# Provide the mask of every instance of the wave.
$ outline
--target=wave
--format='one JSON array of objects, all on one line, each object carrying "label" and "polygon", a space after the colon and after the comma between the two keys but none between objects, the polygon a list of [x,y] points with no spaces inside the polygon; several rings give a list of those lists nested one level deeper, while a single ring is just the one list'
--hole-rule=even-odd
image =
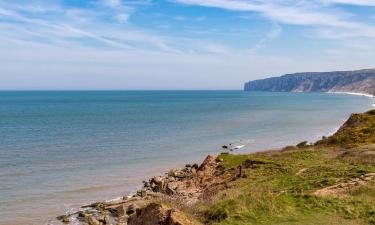
[{"label": "wave", "polygon": [[345,94],[352,95],[363,96],[367,97],[374,98],[375,96],[370,94],[365,93],[351,92],[341,92],[333,91],[329,91],[326,93],[341,94]]}]

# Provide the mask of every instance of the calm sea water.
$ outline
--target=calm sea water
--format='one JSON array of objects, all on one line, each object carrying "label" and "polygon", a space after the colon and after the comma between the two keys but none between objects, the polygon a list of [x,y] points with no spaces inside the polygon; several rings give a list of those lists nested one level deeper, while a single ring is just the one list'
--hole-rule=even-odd
[{"label": "calm sea water", "polygon": [[136,188],[140,187],[142,180],[161,173],[172,167],[182,166],[186,163],[199,162],[208,154],[216,154],[220,152],[220,146],[232,142],[245,144],[247,146],[237,152],[251,152],[294,144],[303,140],[315,141],[322,136],[335,131],[352,112],[362,112],[371,108],[372,99],[366,97],[346,95],[317,93],[266,93],[234,91],[80,91],[64,92],[36,91],[34,92],[0,92],[0,224],[43,224],[58,215],[92,201],[108,199],[129,194]]}]

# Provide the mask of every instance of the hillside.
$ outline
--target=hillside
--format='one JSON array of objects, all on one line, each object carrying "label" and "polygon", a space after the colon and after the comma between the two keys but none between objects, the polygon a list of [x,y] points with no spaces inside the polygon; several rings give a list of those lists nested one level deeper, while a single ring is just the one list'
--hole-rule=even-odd
[{"label": "hillside", "polygon": [[187,165],[182,169],[169,171],[167,175],[154,177],[144,183],[144,187],[132,197],[113,202],[101,202],[86,206],[80,212],[58,218],[68,223],[76,218],[84,223],[92,225],[107,224],[124,224],[135,225],[182,225],[215,224],[225,225],[234,224],[238,225],[257,224],[300,224],[323,225],[330,224],[334,225],[375,224],[375,110],[360,114],[353,114],[345,124],[332,137],[326,137],[314,144],[305,142],[276,151],[261,152],[252,154],[235,154],[223,153],[216,157],[208,156],[201,165]]},{"label": "hillside", "polygon": [[375,95],[375,69],[366,69],[368,70],[347,71],[325,72],[312,72],[289,74],[278,77],[274,77],[260,80],[250,81],[245,83],[244,90],[247,91],[264,91],[287,92],[354,92]]}]

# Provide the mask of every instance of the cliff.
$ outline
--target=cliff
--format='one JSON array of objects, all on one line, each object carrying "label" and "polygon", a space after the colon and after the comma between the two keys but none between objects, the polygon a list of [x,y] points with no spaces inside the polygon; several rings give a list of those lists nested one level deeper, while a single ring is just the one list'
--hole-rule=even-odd
[{"label": "cliff", "polygon": [[284,75],[280,77],[276,77],[246,82],[244,88],[245,91],[263,91],[286,92],[351,92],[375,95],[375,69],[365,69],[367,70],[347,71],[323,72],[312,72],[289,74]]}]

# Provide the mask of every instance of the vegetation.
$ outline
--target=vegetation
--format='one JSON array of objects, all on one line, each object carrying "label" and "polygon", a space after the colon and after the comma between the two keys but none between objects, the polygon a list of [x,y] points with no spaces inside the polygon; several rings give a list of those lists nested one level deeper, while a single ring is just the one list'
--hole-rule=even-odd
[{"label": "vegetation", "polygon": [[339,146],[348,148],[353,147],[361,146],[366,144],[375,143],[375,109],[366,113],[360,114],[353,114],[345,124],[341,127],[337,133],[316,143],[316,145],[321,146]]},{"label": "vegetation", "polygon": [[[352,181],[365,174],[375,173],[375,110],[362,114],[354,114],[350,118],[335,135],[325,138],[313,145],[309,145],[305,142],[293,147],[290,146],[280,151],[274,151],[244,155],[221,154],[218,157],[224,167],[228,169],[235,168],[242,165],[247,160],[251,160],[264,163],[244,170],[245,176],[228,184],[227,188],[216,193],[210,200],[199,203],[190,211],[200,222],[208,224],[234,225],[251,224],[369,224],[375,224],[375,179],[356,183]],[[324,196],[317,195],[315,191],[342,183],[347,182],[350,186],[338,185],[331,194]]]}]

